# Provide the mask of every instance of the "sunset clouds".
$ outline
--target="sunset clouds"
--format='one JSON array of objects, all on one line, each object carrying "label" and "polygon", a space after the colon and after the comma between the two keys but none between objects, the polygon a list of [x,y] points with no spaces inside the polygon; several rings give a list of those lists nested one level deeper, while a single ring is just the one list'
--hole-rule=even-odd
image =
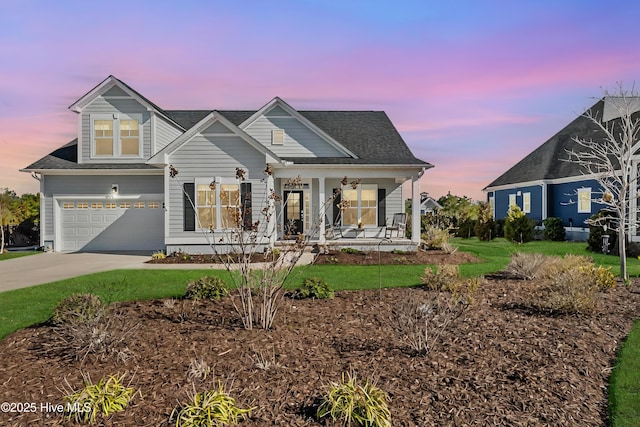
[{"label": "sunset clouds", "polygon": [[242,2],[226,1],[142,2],[28,1],[0,2],[0,187],[11,187],[20,193],[38,191],[37,182],[18,170],[75,137],[77,116],[66,108],[108,75],[115,75],[154,102],[166,109],[257,109],[277,95],[298,109],[361,109],[386,111],[416,155],[437,166],[425,174],[422,188],[437,197],[448,192],[484,199],[481,189],[590,106],[601,93],[601,87],[613,87],[617,81],[633,83],[640,65],[640,51],[634,46],[636,21],[640,7],[630,1],[610,3],[590,1],[538,2],[445,2],[317,1]]}]

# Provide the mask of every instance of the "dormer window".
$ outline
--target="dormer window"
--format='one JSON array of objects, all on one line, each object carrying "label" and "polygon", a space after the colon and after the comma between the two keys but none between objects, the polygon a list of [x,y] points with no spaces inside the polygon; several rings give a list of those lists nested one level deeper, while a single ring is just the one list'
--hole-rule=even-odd
[{"label": "dormer window", "polygon": [[94,158],[104,157],[117,158],[138,158],[142,157],[141,121],[142,117],[135,117],[135,115],[126,116],[122,114],[92,114],[90,119],[92,128],[91,155]]}]

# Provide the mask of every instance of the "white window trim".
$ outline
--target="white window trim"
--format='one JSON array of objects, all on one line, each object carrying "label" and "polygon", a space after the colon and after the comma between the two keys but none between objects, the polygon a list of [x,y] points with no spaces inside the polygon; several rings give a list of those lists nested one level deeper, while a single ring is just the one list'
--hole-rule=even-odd
[{"label": "white window trim", "polygon": [[[373,190],[375,191],[375,213],[374,218],[376,218],[374,225],[368,224],[364,224],[365,227],[374,227],[378,225],[378,211],[379,207],[378,192],[378,184],[361,184],[356,188],[357,194],[357,216],[359,223],[362,219],[361,193],[362,189]],[[341,215],[341,221],[343,226],[356,226],[359,224],[344,224],[344,215]],[[353,190],[350,188],[346,188],[346,190]]]},{"label": "white window trim", "polygon": [[[139,159],[143,158],[143,118],[142,114],[124,114],[120,113],[112,114],[90,114],[90,133],[91,159]],[[100,155],[96,154],[95,139],[95,135],[94,122],[97,120],[103,120],[112,121],[113,125],[113,155]],[[138,138],[138,155],[123,155],[120,139],[120,120],[137,120],[139,133]]]},{"label": "white window trim", "polygon": [[522,193],[523,200],[522,205],[523,203],[523,207],[522,209],[523,213],[531,213],[531,193],[529,192],[524,192],[526,193]]},{"label": "white window trim", "polygon": [[[222,228],[222,221],[220,195],[221,185],[228,184],[234,184],[238,186],[238,191],[241,192],[241,184],[238,179],[232,178],[212,177],[214,178],[196,178],[195,181],[194,201],[196,220],[196,231],[210,231],[209,227],[205,227],[200,221],[198,213],[198,208],[201,207],[198,203],[198,185],[205,185],[209,186],[212,182],[216,182],[216,190],[215,194],[216,202],[216,223],[214,229],[216,231],[227,231],[232,229],[230,228]],[[237,203],[241,203],[240,199]]]},{"label": "white window trim", "polygon": [[[591,203],[591,189],[590,187],[588,188],[579,188],[577,191],[577,212],[580,213],[590,213],[592,212]],[[585,194],[583,193],[588,193],[588,208],[586,209],[581,209],[581,205],[580,201],[581,197],[581,194]]]}]

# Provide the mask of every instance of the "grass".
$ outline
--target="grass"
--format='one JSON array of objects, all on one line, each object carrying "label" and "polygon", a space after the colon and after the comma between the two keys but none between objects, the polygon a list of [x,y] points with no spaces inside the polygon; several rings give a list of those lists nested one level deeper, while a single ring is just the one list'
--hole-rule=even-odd
[{"label": "grass", "polygon": [[619,353],[617,362],[612,372],[609,387],[609,411],[610,425],[613,427],[628,427],[640,425],[640,320],[636,320],[630,333],[625,340]]},{"label": "grass", "polygon": [[5,250],[1,255],[0,253],[0,261],[10,259],[17,258],[25,256],[37,254],[42,252],[34,251],[28,251],[10,252]]},{"label": "grass", "polygon": [[[600,265],[604,267],[611,267],[613,273],[619,276],[620,272],[619,263],[619,256],[599,254],[587,251],[585,242],[568,242],[534,241],[524,244],[517,244],[509,242],[504,239],[495,239],[489,242],[480,241],[476,238],[469,239],[456,238],[451,242],[461,250],[472,253],[481,259],[481,263],[464,264],[460,266],[461,276],[471,277],[503,270],[508,263],[511,255],[516,252],[537,253],[561,256],[568,254],[582,255],[591,257],[596,265]],[[635,258],[627,258],[627,270],[630,277],[640,277],[640,261]]]}]

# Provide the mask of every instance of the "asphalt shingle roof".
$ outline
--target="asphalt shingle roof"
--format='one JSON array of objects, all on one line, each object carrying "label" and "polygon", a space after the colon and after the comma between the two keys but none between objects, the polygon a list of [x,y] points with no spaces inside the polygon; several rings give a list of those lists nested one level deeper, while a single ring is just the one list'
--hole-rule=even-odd
[{"label": "asphalt shingle roof", "polygon": [[[344,164],[365,165],[369,164],[390,165],[411,165],[431,167],[432,165],[414,156],[386,114],[381,111],[299,111],[300,114],[356,155],[358,159],[347,157],[293,157],[284,159],[300,164]],[[154,169],[148,164],[115,164],[111,163],[97,164],[77,164],[77,138],[29,166],[24,170],[43,169]],[[214,110],[160,110],[168,117],[184,128],[189,129]],[[234,124],[239,125],[256,112],[248,110],[218,110],[218,112]]]},{"label": "asphalt shingle roof", "polygon": [[[568,150],[575,146],[574,138],[597,140],[601,133],[593,122],[583,114],[578,117],[540,146],[488,185],[485,189],[500,186],[540,180],[580,176],[583,172],[580,165],[574,162],[564,161],[569,159]],[[598,117],[603,117],[604,100],[600,100],[587,111]]]}]

